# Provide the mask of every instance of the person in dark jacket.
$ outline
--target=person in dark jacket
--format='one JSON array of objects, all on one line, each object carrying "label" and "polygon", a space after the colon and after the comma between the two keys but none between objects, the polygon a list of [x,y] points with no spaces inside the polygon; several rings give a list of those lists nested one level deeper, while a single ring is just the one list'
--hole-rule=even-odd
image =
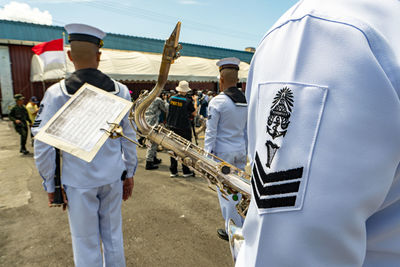
[{"label": "person in dark jacket", "polygon": [[13,122],[15,130],[17,131],[20,136],[20,153],[27,154],[30,152],[26,150],[26,143],[27,139],[28,127],[27,122],[32,125],[32,122],[29,117],[28,113],[24,105],[23,106],[24,100],[24,96],[21,94],[16,94],[14,97],[16,104],[11,110],[9,116],[10,120]]},{"label": "person in dark jacket", "polygon": [[[185,95],[191,90],[187,81],[180,81],[178,87],[176,87],[178,94],[171,97],[170,96],[169,103],[167,119],[167,128],[171,130],[177,134],[190,141],[192,137],[191,127],[190,116],[196,116],[197,102],[196,96],[193,95],[194,101]],[[178,175],[177,162],[174,158],[171,157],[170,174],[171,177],[175,177]],[[194,176],[194,173],[186,166],[182,164],[183,174],[184,177]]]}]

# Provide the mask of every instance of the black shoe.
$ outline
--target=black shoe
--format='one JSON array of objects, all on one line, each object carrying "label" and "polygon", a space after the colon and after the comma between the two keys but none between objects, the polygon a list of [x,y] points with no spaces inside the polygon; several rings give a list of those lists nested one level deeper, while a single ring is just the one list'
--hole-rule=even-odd
[{"label": "black shoe", "polygon": [[146,164],[145,169],[148,170],[158,169],[158,166],[154,165],[154,163],[150,161],[146,161]]},{"label": "black shoe", "polygon": [[229,241],[229,239],[228,235],[224,229],[217,229],[217,231],[218,237],[224,240]]},{"label": "black shoe", "polygon": [[29,154],[29,150],[28,152],[26,149],[22,149],[21,148],[20,153],[23,153],[25,155]]},{"label": "black shoe", "polygon": [[162,159],[157,159],[159,158],[154,157],[153,164],[156,165],[160,164],[162,161]]}]

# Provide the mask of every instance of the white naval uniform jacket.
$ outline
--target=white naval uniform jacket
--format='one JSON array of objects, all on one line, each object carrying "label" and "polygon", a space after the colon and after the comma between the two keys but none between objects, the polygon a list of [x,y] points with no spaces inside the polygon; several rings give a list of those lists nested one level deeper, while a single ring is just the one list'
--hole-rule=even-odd
[{"label": "white naval uniform jacket", "polygon": [[[62,170],[62,184],[78,188],[93,188],[113,183],[119,180],[124,170],[128,171],[126,177],[132,177],[136,170],[137,165],[136,146],[122,137],[117,139],[108,139],[101,148],[93,160],[89,163],[63,151]],[[40,107],[35,123],[36,127],[32,128],[35,135],[47,122],[71,97],[68,93],[65,86],[64,79],[48,88],[42,101]],[[51,146],[35,139],[35,149],[34,156],[37,168],[43,180],[44,189],[48,192],[54,192],[55,156],[55,149]],[[110,92],[125,99],[130,100],[130,96],[129,91],[126,86],[118,82],[114,81],[115,85],[115,92]],[[127,114],[123,119],[120,124],[123,128],[124,134],[131,139],[135,139],[135,133],[129,123]]]},{"label": "white naval uniform jacket", "polygon": [[247,105],[237,105],[226,95],[223,92],[211,99],[208,108],[208,118],[206,128],[204,144],[204,149],[208,152],[216,153],[221,152],[231,152],[246,151],[247,145],[247,134],[246,130],[247,120]]},{"label": "white naval uniform jacket", "polygon": [[252,60],[248,80],[246,95],[249,105],[248,127],[249,141],[249,153],[252,165],[252,198],[243,229],[245,241],[238,255],[236,266],[307,267],[369,266],[382,267],[400,266],[400,62],[400,0],[306,0],[301,1],[281,17],[260,43]]}]

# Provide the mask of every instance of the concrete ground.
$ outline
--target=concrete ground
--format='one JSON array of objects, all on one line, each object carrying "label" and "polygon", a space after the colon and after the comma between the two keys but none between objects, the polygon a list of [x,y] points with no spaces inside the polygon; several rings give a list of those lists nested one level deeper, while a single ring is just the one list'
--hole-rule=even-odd
[{"label": "concrete ground", "polygon": [[[208,188],[206,181],[199,177],[185,178],[181,177],[169,178],[169,156],[163,152],[158,154],[163,161],[158,170],[146,171],[144,167],[145,161],[145,149],[138,148],[139,165],[135,177],[133,198],[123,203],[122,209],[125,253],[127,266],[233,266],[228,243],[218,238],[215,230],[224,225],[216,194]],[[19,150],[19,136],[14,130],[10,121],[0,121],[0,266],[73,266],[73,260],[67,213],[58,208],[48,208],[47,203],[47,196],[41,185],[41,179],[35,167],[33,155],[20,155]],[[28,150],[33,151],[29,144]]]}]

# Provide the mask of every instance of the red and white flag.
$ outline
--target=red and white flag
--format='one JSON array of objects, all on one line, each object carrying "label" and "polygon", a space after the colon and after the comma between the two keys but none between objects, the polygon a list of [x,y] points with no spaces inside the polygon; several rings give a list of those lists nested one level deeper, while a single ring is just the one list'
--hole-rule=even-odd
[{"label": "red and white flag", "polygon": [[63,48],[63,44],[64,42],[62,38],[58,39],[47,42],[41,43],[33,47],[32,50],[35,54],[39,56],[43,62],[44,67],[44,71],[46,71],[52,69],[57,69],[62,68],[64,67],[66,63],[65,56]]}]

